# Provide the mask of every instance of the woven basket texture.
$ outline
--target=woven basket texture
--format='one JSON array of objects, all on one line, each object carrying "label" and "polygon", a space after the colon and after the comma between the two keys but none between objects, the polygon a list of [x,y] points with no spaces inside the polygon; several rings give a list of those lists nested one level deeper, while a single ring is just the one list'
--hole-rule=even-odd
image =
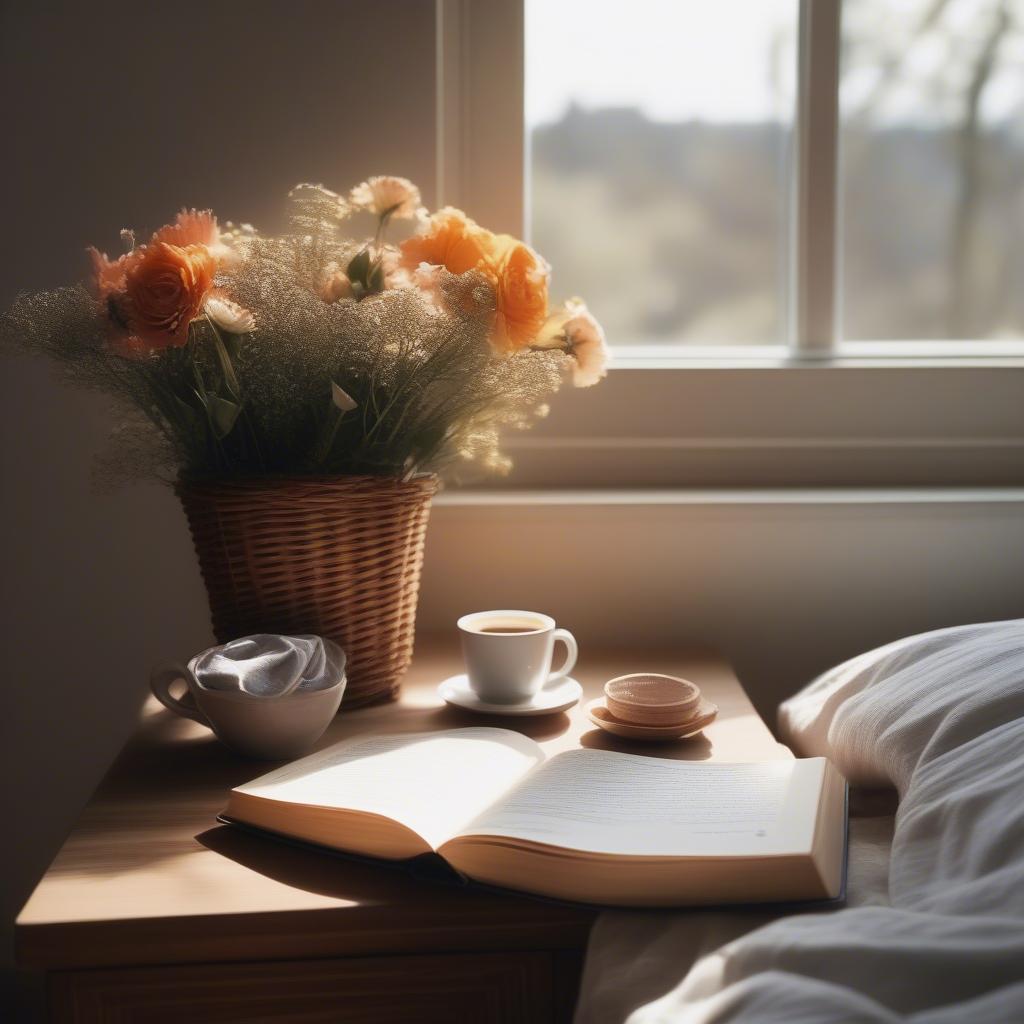
[{"label": "woven basket texture", "polygon": [[353,476],[329,478],[281,478],[233,481],[180,481],[175,488],[186,514],[209,599],[214,634],[220,643],[253,633],[314,633],[336,640],[346,651],[348,683],[343,703],[347,708],[395,699],[412,656],[416,608],[430,503],[438,484],[434,476],[404,481],[383,477]]}]

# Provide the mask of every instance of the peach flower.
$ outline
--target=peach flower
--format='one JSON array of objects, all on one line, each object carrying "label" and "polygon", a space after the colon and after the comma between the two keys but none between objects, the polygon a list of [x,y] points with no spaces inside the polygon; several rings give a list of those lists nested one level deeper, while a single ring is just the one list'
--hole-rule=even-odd
[{"label": "peach flower", "polygon": [[527,245],[508,236],[500,236],[497,240],[495,255],[488,261],[493,272],[495,287],[496,312],[492,347],[500,354],[506,355],[532,345],[547,320],[549,266],[536,252]]},{"label": "peach flower", "polygon": [[129,256],[123,297],[118,303],[118,311],[131,334],[152,351],[181,346],[187,342],[189,326],[199,313],[212,286],[217,261],[203,244],[180,246],[161,241],[137,249]]},{"label": "peach flower", "polygon": [[610,356],[603,330],[590,313],[584,309],[582,313],[573,318],[567,326],[567,332],[575,362],[573,373],[573,383],[575,387],[588,387],[596,384],[607,375],[607,367]]},{"label": "peach flower", "polygon": [[400,244],[402,266],[411,271],[416,270],[421,263],[444,267],[453,274],[461,274],[473,269],[485,269],[485,261],[493,254],[496,242],[494,235],[479,226],[459,210],[447,206],[430,217],[423,230],[407,239]]},{"label": "peach flower", "polygon": [[343,300],[355,299],[352,284],[346,273],[338,267],[338,263],[332,262],[326,268],[318,292],[319,296],[324,302],[333,303]]},{"label": "peach flower", "polygon": [[352,207],[368,211],[382,218],[387,217],[393,219],[415,219],[425,213],[418,188],[406,178],[393,176],[374,176],[352,189],[349,196],[349,202]]},{"label": "peach flower", "polygon": [[573,384],[577,387],[588,387],[597,383],[606,376],[610,356],[603,329],[587,308],[582,300],[575,298],[566,303],[564,309],[551,318],[549,324],[553,323],[557,331],[557,344],[548,347],[560,347],[574,360],[572,370]]}]

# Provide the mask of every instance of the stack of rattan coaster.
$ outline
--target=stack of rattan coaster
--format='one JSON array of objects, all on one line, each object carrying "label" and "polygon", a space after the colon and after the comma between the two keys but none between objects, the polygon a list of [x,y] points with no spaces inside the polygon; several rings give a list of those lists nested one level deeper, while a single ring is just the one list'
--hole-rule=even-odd
[{"label": "stack of rattan coaster", "polygon": [[654,673],[637,673],[611,679],[605,686],[605,697],[594,700],[587,707],[589,716],[596,725],[616,735],[631,739],[668,740],[694,735],[713,721],[717,714],[717,707],[702,697],[699,687],[685,679]]}]

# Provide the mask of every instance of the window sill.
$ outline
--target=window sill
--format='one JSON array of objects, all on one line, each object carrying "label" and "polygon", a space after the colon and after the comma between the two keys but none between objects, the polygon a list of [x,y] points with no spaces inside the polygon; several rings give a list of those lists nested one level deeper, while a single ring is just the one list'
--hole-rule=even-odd
[{"label": "window sill", "polygon": [[949,369],[1005,367],[1024,367],[1024,342],[957,341],[953,342],[862,342],[845,344],[832,354],[796,353],[782,345],[631,345],[614,347],[612,372],[642,369],[676,370],[711,369],[721,370],[768,369],[776,370],[801,369],[890,368]]},{"label": "window sill", "polygon": [[446,490],[437,496],[435,504],[444,508],[485,508],[557,506],[600,507],[618,506],[641,507],[691,506],[716,507],[745,506],[830,506],[837,507],[922,505],[931,507],[977,505],[1024,505],[1024,487],[954,488],[795,488],[686,489],[588,490]]},{"label": "window sill", "polygon": [[505,446],[516,467],[499,489],[565,488],[580,490],[689,488],[842,487],[1005,487],[1024,483],[1024,358],[934,364],[885,362],[799,361],[760,365],[735,361],[655,365],[639,362],[615,366],[599,387],[582,390],[564,389],[552,404],[551,416],[526,434],[508,434]]}]

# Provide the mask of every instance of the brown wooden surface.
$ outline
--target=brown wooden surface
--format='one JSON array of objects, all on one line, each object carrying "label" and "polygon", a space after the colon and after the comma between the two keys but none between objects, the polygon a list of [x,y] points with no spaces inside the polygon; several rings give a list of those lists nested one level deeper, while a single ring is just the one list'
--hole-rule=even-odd
[{"label": "brown wooden surface", "polygon": [[554,966],[549,954],[520,952],[455,955],[407,956],[236,964],[195,965],[61,972],[52,977],[48,991],[52,1019],[80,1024],[110,1024],[144,1020],[148,1024],[252,1024],[270,1022],[340,1024],[448,1024],[457,1020],[482,1024],[547,1024],[571,1019],[556,1002]]},{"label": "brown wooden surface", "polygon": [[[215,823],[229,788],[270,769],[271,765],[237,758],[196,723],[175,717],[151,699],[143,709],[139,729],[114,765],[16,922],[18,955],[22,966],[51,971],[118,966],[444,953],[583,949],[593,916],[591,911],[544,904],[527,898],[453,889],[417,881],[389,868],[345,862],[313,851],[292,848]],[[709,653],[585,650],[574,675],[584,684],[585,699],[568,713],[531,719],[489,718],[444,706],[435,693],[437,683],[461,668],[455,642],[421,641],[399,703],[340,713],[320,745],[361,733],[406,732],[484,724],[515,728],[536,739],[549,754],[581,745],[693,760],[740,761],[790,757],[759,718],[725,661]],[[612,676],[637,670],[669,672],[691,678],[720,708],[720,717],[699,738],[653,747],[620,740],[592,727],[581,706]]]}]

